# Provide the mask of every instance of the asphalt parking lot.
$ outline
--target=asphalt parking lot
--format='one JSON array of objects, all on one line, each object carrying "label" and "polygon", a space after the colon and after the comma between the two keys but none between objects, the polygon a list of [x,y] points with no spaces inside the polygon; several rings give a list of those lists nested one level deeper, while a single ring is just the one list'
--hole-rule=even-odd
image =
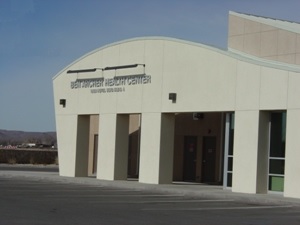
[{"label": "asphalt parking lot", "polygon": [[5,176],[3,172],[0,176],[0,224],[116,224],[203,224],[207,225],[222,224],[242,224],[253,225],[261,224],[265,225],[270,224],[274,225],[279,224],[300,225],[300,207],[296,205],[287,205],[259,204],[239,201],[228,198],[226,199],[208,198],[172,193],[162,193],[146,190],[139,190],[110,187],[99,184],[76,183],[69,180],[68,182],[60,180],[34,179],[32,177],[12,176],[13,175]]}]

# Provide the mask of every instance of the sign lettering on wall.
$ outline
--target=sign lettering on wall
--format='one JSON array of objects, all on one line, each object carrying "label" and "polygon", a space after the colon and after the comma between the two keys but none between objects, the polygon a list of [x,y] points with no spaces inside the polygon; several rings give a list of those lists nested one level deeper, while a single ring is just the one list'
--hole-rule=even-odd
[{"label": "sign lettering on wall", "polygon": [[71,81],[70,85],[71,89],[90,89],[91,93],[95,94],[96,93],[102,93],[121,92],[125,92],[125,87],[127,86],[140,85],[150,84],[151,82],[151,75],[139,74],[138,75],[120,76],[112,78],[90,78],[78,79],[74,81]]}]

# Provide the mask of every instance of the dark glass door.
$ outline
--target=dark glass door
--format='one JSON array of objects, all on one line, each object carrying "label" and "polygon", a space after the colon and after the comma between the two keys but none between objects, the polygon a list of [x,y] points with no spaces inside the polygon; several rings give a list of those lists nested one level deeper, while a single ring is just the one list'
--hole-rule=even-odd
[{"label": "dark glass door", "polygon": [[202,163],[202,182],[205,183],[210,183],[215,182],[215,178],[216,156],[216,137],[204,137],[203,140],[203,144]]},{"label": "dark glass door", "polygon": [[183,180],[186,181],[195,181],[196,179],[196,167],[197,147],[197,137],[195,136],[185,136],[184,139],[184,167]]}]

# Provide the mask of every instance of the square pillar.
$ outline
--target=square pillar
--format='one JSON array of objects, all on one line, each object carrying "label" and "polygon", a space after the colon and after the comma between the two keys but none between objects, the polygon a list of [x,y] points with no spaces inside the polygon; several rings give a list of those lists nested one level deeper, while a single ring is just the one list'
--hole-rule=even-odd
[{"label": "square pillar", "polygon": [[79,115],[78,117],[77,128],[76,150],[75,173],[75,177],[84,177],[88,176],[88,164],[89,144],[89,138],[90,116],[85,115],[83,116]]},{"label": "square pillar", "polygon": [[116,136],[115,141],[116,139],[115,148],[115,164],[114,179],[117,180],[127,180],[128,166],[128,157],[129,137],[129,115],[117,115],[116,134]]},{"label": "square pillar", "polygon": [[233,174],[232,191],[236,192],[247,193],[257,193],[257,181],[258,153],[259,131],[259,111],[235,111],[235,130],[234,139],[233,162]]},{"label": "square pillar", "polygon": [[300,169],[300,131],[299,127],[300,121],[300,109],[294,109],[292,110],[287,110],[286,138],[285,166],[284,194],[285,198],[286,197],[300,198],[300,191],[299,187],[300,183],[300,177],[299,173]]},{"label": "square pillar", "polygon": [[142,116],[141,134],[140,157],[140,165],[139,182],[146,183],[157,184],[172,183],[173,175],[173,165],[174,143],[174,138],[175,114],[147,113],[143,113]]},{"label": "square pillar", "polygon": [[257,171],[257,182],[256,186],[257,188],[256,193],[267,193],[268,191],[268,175],[269,167],[268,169],[269,161],[269,157],[270,135],[270,113],[265,111],[260,111],[259,114],[259,133],[258,138],[259,138],[258,142]]},{"label": "square pillar", "polygon": [[98,179],[113,180],[127,180],[128,149],[129,122],[129,115],[105,114],[101,114],[100,117],[99,135],[98,148],[97,176]]},{"label": "square pillar", "polygon": [[77,115],[56,115],[57,140],[58,148],[59,170],[59,172],[60,176],[75,177],[75,163],[76,155],[77,131],[77,126],[78,120]]}]

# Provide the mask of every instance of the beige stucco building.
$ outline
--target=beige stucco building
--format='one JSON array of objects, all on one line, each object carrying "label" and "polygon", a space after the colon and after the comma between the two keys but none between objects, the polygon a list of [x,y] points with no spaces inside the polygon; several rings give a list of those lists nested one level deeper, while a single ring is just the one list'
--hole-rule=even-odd
[{"label": "beige stucco building", "polygon": [[231,12],[229,16],[228,49],[226,51],[201,44],[170,38],[155,37],[137,38],[114,43],[95,50],[85,55],[58,73],[53,79],[60,171],[60,176],[88,176],[95,175],[97,179],[114,180],[125,180],[129,177],[137,178],[138,182],[156,184],[171,183],[175,181],[188,181],[222,185],[234,192],[251,193],[267,193],[271,191],[282,192],[284,196],[300,198],[300,163],[300,128],[300,24],[291,22]]}]

